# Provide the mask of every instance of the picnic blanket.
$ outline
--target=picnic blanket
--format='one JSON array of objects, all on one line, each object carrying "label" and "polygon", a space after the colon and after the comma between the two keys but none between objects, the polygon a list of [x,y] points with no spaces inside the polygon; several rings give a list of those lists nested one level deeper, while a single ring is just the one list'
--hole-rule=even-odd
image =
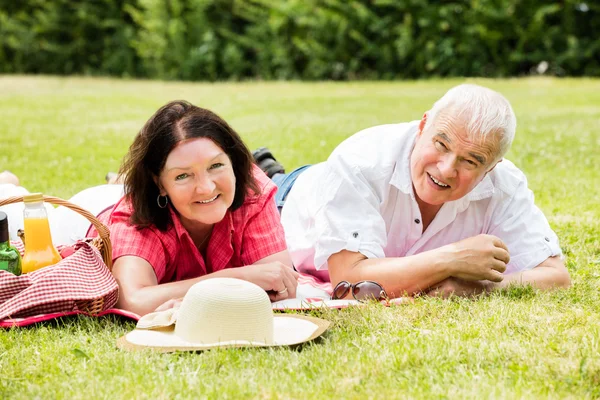
[{"label": "picnic blanket", "polygon": [[[291,310],[307,310],[321,307],[340,308],[361,304],[354,300],[330,300],[330,296],[332,289],[330,282],[322,282],[309,275],[300,274],[298,281],[297,297],[293,299],[289,299],[277,302],[272,304],[273,309],[278,311]],[[7,318],[0,320],[0,328],[21,327],[58,318],[79,315],[86,315],[91,316],[90,314],[80,310],[75,310],[66,312],[56,312],[42,313],[21,318]],[[116,308],[111,308],[94,315],[96,317],[101,317],[109,315],[116,315],[137,321],[141,316],[132,312]]]}]

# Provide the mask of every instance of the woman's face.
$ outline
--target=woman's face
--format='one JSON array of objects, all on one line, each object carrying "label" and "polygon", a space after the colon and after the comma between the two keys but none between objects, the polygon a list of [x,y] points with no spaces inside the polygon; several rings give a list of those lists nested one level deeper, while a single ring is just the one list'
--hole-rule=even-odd
[{"label": "woman's face", "polygon": [[236,180],[230,158],[222,149],[211,140],[206,138],[195,138],[182,141],[174,148],[168,156],[165,165],[158,178],[158,183],[161,195],[167,195],[171,203],[180,215],[183,226],[189,230],[201,229],[206,226],[214,224],[222,220],[234,200]]}]

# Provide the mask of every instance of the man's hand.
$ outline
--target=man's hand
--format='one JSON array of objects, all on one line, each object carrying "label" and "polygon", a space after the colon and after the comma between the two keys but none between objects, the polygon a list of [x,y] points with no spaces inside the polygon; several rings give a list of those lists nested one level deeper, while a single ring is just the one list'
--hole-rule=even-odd
[{"label": "man's hand", "polygon": [[494,282],[500,282],[504,279],[502,274],[505,270],[510,258],[508,250],[505,244],[496,236],[481,234],[443,247],[444,256],[449,257],[451,268],[450,276],[468,281],[488,280]]},{"label": "man's hand", "polygon": [[467,281],[455,278],[448,278],[441,282],[433,288],[428,289],[425,293],[425,295],[438,297],[447,298],[453,295],[464,297],[473,296],[489,291],[490,285],[484,281]]}]

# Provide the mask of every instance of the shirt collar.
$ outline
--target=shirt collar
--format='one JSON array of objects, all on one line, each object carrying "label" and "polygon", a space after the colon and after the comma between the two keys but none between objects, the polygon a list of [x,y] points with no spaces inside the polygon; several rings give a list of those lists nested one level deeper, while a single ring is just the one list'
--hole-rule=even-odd
[{"label": "shirt collar", "polygon": [[414,197],[410,167],[410,157],[415,144],[418,128],[418,121],[414,121],[405,134],[399,133],[402,138],[398,144],[402,149],[400,153],[393,173],[390,182],[390,184],[396,187],[401,191]]},{"label": "shirt collar", "polygon": [[494,192],[494,186],[492,180],[489,175],[489,173],[487,173],[480,183],[470,192],[465,196],[471,201],[475,201],[487,198],[492,196]]},{"label": "shirt collar", "polygon": [[[416,141],[419,121],[414,121],[403,136],[402,140],[398,144],[402,149],[400,154],[390,181],[390,184],[396,187],[401,191],[414,197],[410,166],[410,157]],[[494,192],[494,185],[488,173],[476,187],[464,197],[455,201],[458,202],[468,204],[469,202],[491,197]]]},{"label": "shirt collar", "polygon": [[169,209],[170,217],[178,237],[181,239],[185,234],[189,234],[182,224],[178,214],[176,213],[174,209],[170,205]]}]

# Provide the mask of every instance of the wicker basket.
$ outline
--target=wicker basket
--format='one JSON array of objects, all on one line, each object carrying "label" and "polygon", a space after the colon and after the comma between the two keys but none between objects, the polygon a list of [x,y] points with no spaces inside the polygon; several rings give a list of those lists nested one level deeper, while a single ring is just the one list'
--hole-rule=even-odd
[{"label": "wicker basket", "polygon": [[[112,248],[110,240],[110,233],[108,228],[104,225],[92,214],[88,211],[65,200],[56,197],[43,195],[43,201],[52,204],[66,207],[82,215],[92,223],[98,232],[99,236],[91,240],[91,244],[99,250],[102,256],[104,262],[110,271],[112,271]],[[23,196],[13,196],[0,201],[0,206],[16,203],[23,202]]]},{"label": "wicker basket", "polygon": [[[104,225],[92,214],[88,211],[65,200],[55,197],[43,195],[43,200],[48,203],[66,207],[82,215],[92,223],[98,232],[99,236],[90,240],[89,243],[100,251],[103,260],[108,270],[112,272],[112,249],[110,239],[110,234],[108,228]],[[95,300],[83,301],[77,301],[77,305],[78,309],[86,312],[92,315],[96,315],[105,309],[104,298],[93,299]],[[14,196],[0,201],[0,206],[22,202],[23,196]]]}]

